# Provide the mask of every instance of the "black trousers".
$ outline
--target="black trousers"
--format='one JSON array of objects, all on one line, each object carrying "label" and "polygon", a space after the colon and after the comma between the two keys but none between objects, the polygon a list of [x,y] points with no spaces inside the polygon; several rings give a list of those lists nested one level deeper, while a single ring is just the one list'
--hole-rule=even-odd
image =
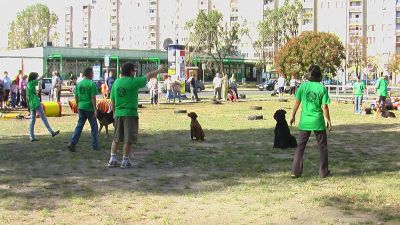
[{"label": "black trousers", "polygon": [[[311,132],[312,131],[300,131],[298,142],[298,145],[296,149],[294,159],[293,158],[292,174],[296,176],[301,176],[301,175],[303,171],[303,156],[305,148],[310,136]],[[321,177],[326,177],[328,174],[328,154],[327,137],[326,130],[322,131],[314,131],[320,153],[320,164],[319,173]]]}]

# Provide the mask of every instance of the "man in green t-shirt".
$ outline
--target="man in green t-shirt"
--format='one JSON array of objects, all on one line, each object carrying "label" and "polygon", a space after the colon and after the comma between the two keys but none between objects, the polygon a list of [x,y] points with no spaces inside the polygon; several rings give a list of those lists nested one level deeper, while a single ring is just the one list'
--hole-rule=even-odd
[{"label": "man in green t-shirt", "polygon": [[118,145],[120,143],[124,143],[123,148],[123,159],[120,168],[129,168],[132,166],[129,160],[132,144],[137,143],[137,138],[139,125],[138,114],[138,90],[146,86],[146,83],[152,78],[156,78],[158,73],[162,71],[163,67],[161,66],[157,70],[150,72],[143,77],[134,77],[135,71],[134,64],[130,63],[125,63],[122,68],[122,75],[114,82],[110,97],[112,102],[115,121],[115,128],[114,139],[112,143],[110,160],[107,166],[111,168],[119,166],[116,156]]},{"label": "man in green t-shirt", "polygon": [[376,92],[378,100],[378,104],[382,112],[383,111],[386,109],[386,100],[388,93],[387,94],[388,88],[388,76],[383,76],[383,72],[381,72],[381,77],[377,80],[376,85]]},{"label": "man in green t-shirt", "polygon": [[320,83],[322,79],[322,74],[319,66],[313,65],[309,67],[309,82],[302,83],[297,91],[295,97],[296,98],[291,120],[289,121],[292,126],[295,122],[295,117],[300,104],[302,105],[302,109],[299,127],[300,132],[297,146],[293,162],[292,173],[292,177],[295,178],[302,176],[303,166],[303,154],[312,130],[315,134],[320,154],[320,171],[319,173],[322,178],[330,175],[328,168],[328,153],[326,127],[330,132],[332,128],[328,105],[331,102],[326,88]]},{"label": "man in green t-shirt", "polygon": [[362,112],[362,107],[363,95],[365,92],[366,87],[364,83],[365,82],[360,81],[360,78],[357,74],[356,78],[356,82],[353,85],[354,102],[355,108],[355,114],[361,114]]},{"label": "man in green t-shirt", "polygon": [[82,132],[82,131],[87,119],[89,121],[91,129],[91,144],[92,150],[99,150],[98,129],[96,118],[97,117],[96,100],[96,95],[98,94],[98,90],[96,84],[92,81],[93,75],[93,69],[89,67],[85,69],[84,74],[84,79],[78,83],[74,91],[75,96],[75,100],[77,104],[78,108],[78,115],[79,117],[78,122],[70,141],[67,147],[71,152],[75,152],[77,150],[75,148],[78,142]]}]

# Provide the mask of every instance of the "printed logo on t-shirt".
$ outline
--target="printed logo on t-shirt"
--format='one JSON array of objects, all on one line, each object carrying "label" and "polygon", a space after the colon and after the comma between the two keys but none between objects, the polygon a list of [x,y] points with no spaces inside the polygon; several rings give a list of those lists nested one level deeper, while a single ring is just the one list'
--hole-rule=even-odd
[{"label": "printed logo on t-shirt", "polygon": [[89,88],[85,87],[80,87],[79,89],[79,93],[80,95],[84,95],[84,94],[89,92],[90,91]]},{"label": "printed logo on t-shirt", "polygon": [[118,97],[125,97],[126,95],[126,89],[121,87],[118,87],[117,92]]},{"label": "printed logo on t-shirt", "polygon": [[317,97],[316,93],[315,93],[311,91],[310,91],[306,93],[306,98],[308,102],[313,102],[315,101]]}]

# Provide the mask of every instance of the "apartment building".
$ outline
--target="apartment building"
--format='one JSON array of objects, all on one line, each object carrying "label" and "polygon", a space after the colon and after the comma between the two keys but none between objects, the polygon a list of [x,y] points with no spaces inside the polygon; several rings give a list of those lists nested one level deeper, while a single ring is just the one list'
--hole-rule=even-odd
[{"label": "apartment building", "polygon": [[66,8],[65,21],[65,46],[68,47],[73,47],[73,32],[72,28],[73,14],[73,8],[74,7],[70,6]]},{"label": "apartment building", "polygon": [[400,0],[396,0],[396,53],[400,53]]},{"label": "apartment building", "polygon": [[[283,6],[285,0],[150,0],[87,0],[87,4],[77,7],[67,7],[65,11],[65,46],[78,46],[92,48],[150,49],[155,50],[163,50],[163,43],[167,38],[182,44],[186,43],[188,34],[185,28],[186,22],[195,18],[199,11],[219,10],[223,15],[224,22],[230,26],[236,23],[243,24],[245,21],[252,38],[242,37],[240,43],[235,47],[237,51],[233,57],[256,59],[260,54],[255,51],[252,44],[258,38],[257,25],[263,18],[264,10],[273,9]],[[304,0],[303,5],[305,13],[300,23],[299,31],[322,31],[336,34],[345,46],[353,44],[358,39],[368,40],[364,51],[371,56],[377,56],[383,64],[387,61],[388,57],[396,52],[400,52],[400,0]],[[267,59],[271,59],[271,64],[277,46],[265,46],[264,53]]]}]

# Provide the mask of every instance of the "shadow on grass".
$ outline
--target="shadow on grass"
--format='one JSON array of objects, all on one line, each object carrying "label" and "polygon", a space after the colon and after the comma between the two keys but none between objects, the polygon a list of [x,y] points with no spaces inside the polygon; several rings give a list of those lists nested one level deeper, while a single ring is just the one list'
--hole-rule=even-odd
[{"label": "shadow on grass", "polygon": [[[58,199],[96,198],[112,191],[150,193],[170,195],[182,195],[194,193],[216,191],[245,183],[244,179],[253,178],[274,179],[274,182],[284,188],[287,182],[305,182],[317,176],[319,158],[315,143],[315,137],[311,139],[305,157],[303,178],[293,181],[289,177],[294,149],[273,149],[273,129],[249,129],[245,130],[206,130],[206,142],[190,141],[189,131],[166,131],[155,133],[142,132],[139,143],[134,151],[134,168],[125,170],[117,168],[113,169],[106,168],[111,138],[106,138],[104,133],[101,134],[101,151],[91,151],[88,132],[83,134],[76,154],[65,150],[71,133],[63,131],[58,137],[39,136],[40,142],[30,143],[27,136],[3,137],[0,141],[0,171],[2,175],[0,179],[0,198],[5,199],[2,206],[11,209],[53,209],[58,207]],[[393,128],[389,125],[364,124],[360,125],[336,126],[329,136],[330,166],[335,176],[367,176],[373,174],[386,173],[400,170],[399,158],[400,154],[397,141],[400,131],[393,132],[387,130]]]}]

